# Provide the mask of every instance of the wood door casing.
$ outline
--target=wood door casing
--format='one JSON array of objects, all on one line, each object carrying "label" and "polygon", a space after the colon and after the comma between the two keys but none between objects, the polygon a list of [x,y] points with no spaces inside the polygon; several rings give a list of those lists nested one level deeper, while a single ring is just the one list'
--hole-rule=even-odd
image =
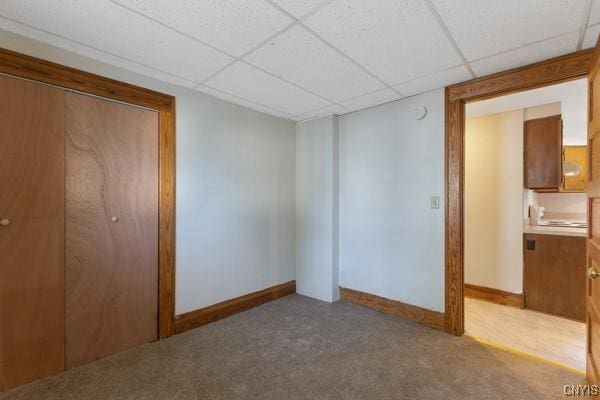
[{"label": "wood door casing", "polygon": [[62,371],[64,367],[64,209],[65,205],[64,150],[64,90],[15,78],[0,76],[0,218],[8,218],[11,224],[0,227],[0,253],[2,257],[0,264],[0,391]]},{"label": "wood door casing", "polygon": [[524,177],[525,187],[531,189],[557,189],[561,186],[562,180],[562,120],[560,115],[543,118],[524,121]]},{"label": "wood door casing", "polygon": [[[158,334],[158,113],[148,110],[81,94],[67,93],[66,98],[66,221],[66,369],[74,367],[134,346],[156,340]],[[117,223],[110,220],[113,216],[118,218]]]},{"label": "wood door casing", "polygon": [[[588,78],[588,161],[589,165],[588,184],[588,231],[587,254],[587,267],[600,270],[600,75],[600,46],[597,42],[594,52]],[[586,373],[589,383],[600,384],[600,279],[591,279],[588,275],[587,284],[587,313],[587,354]]]},{"label": "wood door casing", "polygon": [[[585,265],[586,241],[585,237],[576,237],[534,234],[524,234],[523,252],[524,258],[523,286],[525,297],[525,308],[531,309],[582,321],[585,321],[585,285],[586,269]],[[527,246],[529,241],[533,246]]]}]

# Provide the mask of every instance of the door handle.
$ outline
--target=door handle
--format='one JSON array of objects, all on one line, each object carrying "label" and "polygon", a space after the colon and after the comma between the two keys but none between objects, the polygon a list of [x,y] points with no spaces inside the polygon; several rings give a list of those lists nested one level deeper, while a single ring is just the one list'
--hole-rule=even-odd
[{"label": "door handle", "polygon": [[6,218],[2,218],[1,220],[0,218],[0,226],[8,226],[10,223],[11,222],[10,219]]},{"label": "door handle", "polygon": [[594,267],[590,267],[588,270],[588,274],[589,278],[594,279],[598,278],[600,276],[600,272],[595,268]]}]

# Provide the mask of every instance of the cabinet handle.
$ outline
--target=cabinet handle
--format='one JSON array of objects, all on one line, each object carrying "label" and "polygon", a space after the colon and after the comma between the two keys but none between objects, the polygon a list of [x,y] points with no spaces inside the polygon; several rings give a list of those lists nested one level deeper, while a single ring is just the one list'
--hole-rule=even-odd
[{"label": "cabinet handle", "polygon": [[3,226],[4,227],[9,225],[11,221],[9,221],[11,220],[7,218],[4,218],[0,219],[0,226]]}]

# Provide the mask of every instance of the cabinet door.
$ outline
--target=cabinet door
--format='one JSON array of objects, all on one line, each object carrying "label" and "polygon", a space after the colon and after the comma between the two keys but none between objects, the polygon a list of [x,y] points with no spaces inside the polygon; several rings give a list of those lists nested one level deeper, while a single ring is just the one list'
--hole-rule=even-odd
[{"label": "cabinet door", "polygon": [[564,154],[564,160],[579,165],[581,170],[578,176],[565,176],[564,179],[563,191],[569,192],[576,191],[584,192],[587,188],[588,174],[588,146],[566,146],[563,148]]},{"label": "cabinet door", "polygon": [[561,186],[562,180],[562,124],[561,115],[525,121],[524,126],[524,177],[525,187],[531,189],[557,189]]},{"label": "cabinet door", "polygon": [[64,158],[64,90],[19,79],[0,76],[0,252],[2,259],[0,263],[0,391],[64,370],[64,209],[65,205]]},{"label": "cabinet door", "polygon": [[66,235],[66,368],[74,367],[134,346],[157,339],[158,323],[158,113],[152,111],[75,93],[66,93],[67,172]]},{"label": "cabinet door", "polygon": [[586,273],[586,237],[575,237],[533,234],[525,234],[524,259],[524,281],[525,307],[535,310],[584,321],[586,312],[585,297]]}]

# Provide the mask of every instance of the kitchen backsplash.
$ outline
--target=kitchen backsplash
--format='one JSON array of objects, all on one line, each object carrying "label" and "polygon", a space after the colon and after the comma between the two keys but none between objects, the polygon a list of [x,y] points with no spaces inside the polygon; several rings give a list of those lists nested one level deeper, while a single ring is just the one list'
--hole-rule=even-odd
[{"label": "kitchen backsplash", "polygon": [[585,220],[587,208],[587,195],[584,193],[536,193],[528,190],[525,194],[526,203],[533,204],[546,208],[544,219],[562,219]]}]

